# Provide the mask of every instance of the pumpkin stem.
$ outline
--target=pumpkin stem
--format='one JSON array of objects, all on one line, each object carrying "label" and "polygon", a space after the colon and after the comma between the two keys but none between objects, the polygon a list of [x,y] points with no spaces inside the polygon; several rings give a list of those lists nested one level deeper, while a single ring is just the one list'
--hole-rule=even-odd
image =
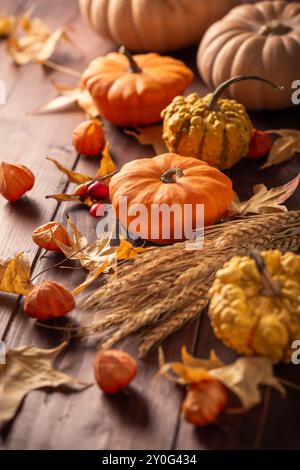
[{"label": "pumpkin stem", "polygon": [[263,286],[263,294],[270,297],[277,296],[281,294],[281,287],[280,283],[274,280],[269,272],[266,267],[265,261],[260,253],[256,251],[252,251],[250,255],[255,262],[257,268],[261,275]]},{"label": "pumpkin stem", "polygon": [[262,81],[268,84],[277,90],[281,90],[285,87],[279,86],[275,84],[267,79],[258,76],[252,75],[241,75],[232,78],[222,83],[217,87],[213,93],[209,103],[208,106],[209,110],[214,111],[216,111],[218,108],[217,104],[219,99],[225,90],[225,89],[231,85],[240,81],[249,80],[255,80]]},{"label": "pumpkin stem", "polygon": [[260,34],[265,36],[272,35],[284,35],[289,33],[292,29],[291,27],[282,23],[275,19],[268,22],[260,28],[259,33]]},{"label": "pumpkin stem", "polygon": [[129,63],[129,69],[131,73],[142,73],[142,70],[134,59],[131,53],[123,46],[121,46],[119,50],[119,53],[122,54],[128,59]]},{"label": "pumpkin stem", "polygon": [[175,183],[177,178],[180,178],[184,176],[184,175],[183,171],[179,168],[172,168],[163,173],[160,179],[161,179],[162,182],[166,184]]}]

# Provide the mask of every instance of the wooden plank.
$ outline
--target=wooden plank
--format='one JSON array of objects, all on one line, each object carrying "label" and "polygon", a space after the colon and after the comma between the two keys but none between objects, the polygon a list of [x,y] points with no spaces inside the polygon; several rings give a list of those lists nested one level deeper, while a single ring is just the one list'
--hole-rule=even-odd
[{"label": "wooden plank", "polygon": [[[263,405],[256,407],[243,416],[222,420],[223,428],[217,425],[213,425],[197,430],[187,423],[181,417],[176,440],[176,449],[252,449],[256,447],[270,449],[294,449],[299,448],[298,424],[300,419],[300,406],[295,391],[289,390],[287,398],[283,401],[276,391],[271,393],[271,399],[267,421],[262,433],[262,438],[258,441]],[[270,187],[278,186],[290,180],[300,172],[300,159],[298,155],[291,160],[264,170],[260,170],[261,161],[243,160],[231,169],[230,176],[233,180],[234,186],[242,200],[251,197],[253,184],[263,183]],[[196,357],[207,357],[212,348],[226,362],[232,362],[236,356],[234,352],[224,346],[215,336],[210,326],[206,312],[202,318],[196,350]],[[270,113],[252,113],[251,117],[255,126],[260,129],[293,128],[300,128],[300,109],[296,108],[286,111]],[[293,383],[299,383],[295,365],[278,367],[278,376],[283,376]],[[300,187],[285,205],[291,210],[300,210]]]},{"label": "wooden plank", "polygon": [[[183,391],[163,380],[155,381],[153,376],[157,369],[156,353],[143,362],[139,362],[139,374],[128,393],[117,397],[105,397],[95,386],[84,392],[72,394],[35,391],[28,396],[14,422],[5,429],[0,441],[3,448],[16,449],[64,449],[117,449],[169,449],[175,446],[180,449],[191,448],[241,448],[253,445],[253,438],[261,412],[259,407],[239,421],[233,423],[234,428],[224,437],[224,431],[216,432],[215,426],[199,431],[180,421],[178,437],[176,431]],[[45,155],[54,150],[59,159],[68,166],[74,164],[76,157],[70,147],[71,128],[83,117],[79,112],[59,115],[33,118],[28,129],[19,134],[19,149],[26,147],[26,161],[35,164],[44,187],[37,189],[36,195],[43,217],[33,217],[30,223],[24,213],[9,217],[10,225],[21,217],[23,225],[19,224],[13,244],[9,245],[9,237],[0,232],[1,246],[19,247],[28,246],[37,254],[36,248],[24,236],[28,237],[34,227],[50,219],[57,207],[55,203],[42,201],[44,194],[64,189],[65,180],[54,168],[42,163]],[[5,339],[9,345],[34,344],[45,348],[57,345],[63,338],[55,332],[39,328],[26,318],[20,307],[6,330]],[[83,343],[73,340],[69,351],[58,360],[59,367],[68,373],[87,381],[93,380],[92,365],[95,349],[95,340]],[[51,96],[51,88],[44,76],[39,78],[35,86],[36,91],[29,91],[29,97],[23,95],[33,77],[32,68],[27,76],[21,69],[21,90],[18,94],[14,89],[11,100],[10,122],[7,126],[7,133],[11,132],[13,117],[18,104],[21,110],[30,109],[31,101],[40,99],[40,105]],[[84,48],[84,56],[77,55],[64,57],[62,62],[79,70],[83,68],[85,63],[95,55],[107,52],[112,45],[100,40],[84,26],[77,15],[72,22],[77,28],[76,37],[82,38],[80,46]],[[106,123],[106,131],[110,141],[113,154],[119,166],[129,159],[152,154],[151,148],[143,148],[131,139],[123,135],[122,131]],[[169,359],[177,357],[181,344],[187,344],[192,352],[198,330],[199,320],[188,325],[166,341],[164,346]],[[231,173],[242,196],[248,197],[253,182],[251,174],[255,170],[261,181],[273,182],[271,169],[268,178],[256,170],[257,163],[244,161],[239,170],[233,169]],[[228,360],[232,358],[232,353],[216,341],[204,316],[196,349],[197,356],[206,354],[213,345]],[[95,237],[95,223],[86,210],[73,210],[71,204],[62,204],[56,216],[59,220],[63,219],[66,210],[74,217],[80,229],[90,237]],[[71,288],[83,280],[83,273],[76,271],[67,272],[56,269],[44,275],[49,279],[54,279]],[[39,14],[48,19],[49,11],[54,26],[60,25],[61,2],[44,2],[38,2]],[[96,171],[97,161],[81,158],[75,168],[90,174]],[[276,175],[275,180],[279,184],[296,174],[297,167],[289,168],[282,174],[282,169],[273,170]],[[190,64],[195,64],[195,47],[175,55]],[[35,273],[55,263],[59,257],[53,256],[37,262]],[[38,141],[38,150],[35,143],[24,142],[29,131],[32,139],[40,130],[44,135]],[[190,89],[205,92],[204,88],[198,77]],[[64,7],[64,13],[67,17],[73,10],[74,3],[70,1]],[[74,312],[74,317],[82,318],[87,315],[80,307]],[[265,447],[269,445],[274,434],[267,433],[264,443]],[[261,118],[261,125],[269,126],[269,115]],[[120,346],[132,352],[133,346],[127,341]],[[293,207],[297,207],[297,195],[292,201]],[[3,152],[8,150],[7,144],[3,145]],[[66,152],[65,156],[61,154],[61,147]],[[36,160],[42,153],[43,160]],[[8,307],[3,312],[7,317]],[[288,436],[283,442],[287,446]],[[21,118],[18,125],[22,128]],[[288,123],[289,116],[283,122]],[[47,182],[44,176],[47,170]],[[2,326],[8,326],[7,320]],[[272,419],[277,419],[277,412]],[[295,127],[290,120],[291,127]]]},{"label": "wooden plank", "polygon": [[[70,168],[74,165],[77,157],[71,146],[71,136],[73,128],[82,120],[82,114],[77,111],[45,116],[35,116],[26,114],[51,99],[56,93],[51,83],[52,79],[63,83],[75,85],[77,80],[56,72],[48,71],[37,65],[18,67],[12,64],[11,58],[6,54],[4,42],[0,47],[2,60],[1,77],[8,85],[9,92],[6,105],[1,109],[1,135],[6,137],[0,140],[0,151],[1,159],[5,161],[26,163],[36,176],[36,183],[34,189],[28,194],[28,198],[19,201],[13,204],[7,203],[2,197],[0,201],[0,217],[7,222],[0,226],[0,256],[7,257],[11,256],[18,251],[28,252],[33,262],[38,250],[31,240],[31,234],[34,228],[53,218],[58,206],[55,201],[44,202],[45,195],[63,191],[66,185],[64,176],[53,170],[52,164],[45,159],[50,154],[55,156],[59,154],[61,162]],[[83,70],[90,58],[99,53],[106,53],[108,44],[101,42],[80,23],[81,27],[87,31],[86,42],[86,48],[90,55],[85,57],[71,46],[64,46],[55,54],[54,59],[78,70]],[[61,4],[59,0],[49,2],[37,2],[35,14],[44,18],[51,29],[57,27],[73,18],[77,17],[74,27],[78,26],[78,9],[72,0],[67,0],[64,4],[63,17],[61,13]],[[5,330],[10,321],[11,313],[15,308],[16,296],[1,294],[0,311],[0,336]],[[19,11],[26,11],[32,3],[28,1],[19,3]]]},{"label": "wooden plank", "polygon": [[[16,420],[6,429],[2,439],[4,448],[119,448],[171,448],[178,417],[178,407],[182,397],[180,392],[174,393],[171,384],[152,380],[157,368],[157,358],[155,354],[144,364],[140,363],[140,374],[127,396],[107,398],[95,386],[82,394],[66,395],[57,393],[47,394],[43,391],[37,391],[30,394]],[[20,308],[14,317],[5,338],[8,345],[33,344],[43,347],[52,347],[60,341],[60,337],[48,331],[34,326],[34,322],[27,319]],[[92,381],[92,363],[95,351],[94,344],[81,345],[77,342],[71,346],[71,350],[60,362],[61,367],[70,374],[79,375],[84,380]],[[119,165],[130,159],[153,154],[151,148],[143,148],[132,139],[125,137],[122,131],[106,124],[107,135],[111,143],[112,151]],[[62,218],[66,208],[75,219],[83,232],[93,235],[94,222],[85,210],[73,212],[69,204],[62,204],[56,218]],[[82,274],[75,271],[68,273],[58,270],[48,273],[47,278],[52,278],[62,282],[69,287],[76,285],[82,280]],[[190,342],[195,328],[191,325],[181,331],[179,335],[166,343],[166,349],[178,350],[181,341]],[[96,170],[97,162],[82,158],[76,168],[91,174]],[[48,118],[43,118],[47,123],[52,140],[57,146],[57,138],[53,135],[57,128]],[[38,261],[35,272],[58,260],[55,256],[48,260]],[[71,131],[61,121],[59,125],[64,128],[64,139],[68,139]],[[59,177],[57,171],[53,169],[51,176],[55,182]],[[74,125],[74,119],[68,115],[62,117],[64,123],[68,118]],[[30,233],[31,227],[27,227],[22,233]],[[78,308],[74,315],[84,315]],[[86,31],[81,31],[81,37],[86,37]],[[87,38],[83,44],[92,44]],[[130,349],[130,345],[126,344],[126,350]],[[49,436],[49,426],[53,430]],[[97,46],[98,54],[102,50]],[[27,84],[22,85],[23,90]]]}]

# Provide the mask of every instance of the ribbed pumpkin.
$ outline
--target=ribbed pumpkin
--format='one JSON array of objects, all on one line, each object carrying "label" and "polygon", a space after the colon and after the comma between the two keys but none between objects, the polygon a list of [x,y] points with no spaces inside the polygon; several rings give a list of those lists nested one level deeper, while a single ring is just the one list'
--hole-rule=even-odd
[{"label": "ribbed pumpkin", "polygon": [[[183,231],[181,235],[177,236],[178,228],[180,232],[183,225],[188,224],[193,230],[197,230],[197,204],[204,204],[204,225],[211,225],[225,214],[233,196],[232,184],[229,178],[216,169],[197,159],[185,157],[172,153],[167,153],[156,157],[136,160],[126,163],[118,173],[112,177],[109,186],[111,201],[118,218],[127,229],[130,225],[132,233],[158,244],[166,244],[185,239]],[[164,233],[164,224],[166,220],[162,215],[159,219],[152,216],[151,209],[163,205],[169,209],[174,204],[178,204],[182,220],[171,217],[169,234]],[[131,224],[136,218],[135,208],[141,203],[146,210],[141,213],[141,224],[135,229]],[[121,198],[126,198],[127,211],[121,210],[120,205]],[[188,216],[184,211],[185,206],[189,204],[192,210]]]},{"label": "ribbed pumpkin", "polygon": [[283,361],[290,362],[292,353],[292,342],[300,337],[300,257],[293,253],[281,254],[278,250],[262,252],[257,263],[249,257],[234,257],[217,272],[215,280],[210,292],[211,299],[209,313],[214,332],[224,343],[244,355],[259,355],[266,356],[276,362]]},{"label": "ribbed pumpkin", "polygon": [[88,68],[83,74],[82,81],[92,96],[102,115],[114,124],[122,126],[143,125],[154,123],[160,121],[160,115],[165,106],[170,103],[175,96],[183,92],[193,79],[193,73],[183,62],[169,57],[163,57],[154,53],[136,55],[132,56],[126,49],[122,48],[119,53],[113,52],[92,61]]},{"label": "ribbed pumpkin", "polygon": [[258,82],[238,84],[227,90],[227,97],[233,98],[242,103],[249,109],[276,109],[292,106],[292,84],[294,80],[299,80],[300,74],[300,2],[289,3],[277,0],[260,2],[250,5],[242,5],[235,8],[221,20],[210,27],[204,36],[198,52],[198,68],[203,79],[210,88],[214,88],[233,75],[239,75],[252,74],[261,75],[271,80],[275,77],[278,84],[283,85],[284,89],[282,93],[276,93],[271,89]]},{"label": "ribbed pumpkin", "polygon": [[252,76],[240,76],[234,77],[223,83],[211,94],[201,98],[196,92],[186,96],[178,96],[173,101],[162,113],[164,119],[163,128],[163,138],[169,150],[184,155],[199,158],[211,165],[221,169],[229,168],[235,164],[247,154],[252,134],[252,124],[244,106],[234,100],[220,99],[221,95],[230,85],[243,80],[256,80],[265,82],[277,88],[274,84],[260,77]]},{"label": "ribbed pumpkin", "polygon": [[201,37],[208,27],[223,16],[234,6],[238,4],[239,0],[214,0],[210,2],[205,0],[79,0],[82,13],[93,29],[103,37],[113,41],[119,45],[123,44],[130,49],[137,51],[152,51],[161,52],[180,48],[199,43]]}]

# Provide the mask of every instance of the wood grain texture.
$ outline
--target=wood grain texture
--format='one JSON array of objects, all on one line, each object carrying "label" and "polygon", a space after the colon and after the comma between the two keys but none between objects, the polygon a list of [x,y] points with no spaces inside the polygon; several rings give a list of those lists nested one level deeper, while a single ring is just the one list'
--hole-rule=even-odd
[{"label": "wood grain texture", "polygon": [[[183,396],[183,391],[164,380],[154,378],[157,367],[157,356],[154,352],[143,362],[139,362],[139,375],[127,392],[114,397],[106,397],[95,386],[81,393],[52,392],[41,390],[33,392],[26,398],[15,420],[2,430],[0,446],[6,449],[185,449],[254,448],[262,409],[260,405],[246,415],[234,419],[222,418],[221,427],[214,425],[197,431],[180,418],[180,406]],[[77,111],[45,116],[33,116],[25,114],[55,96],[51,80],[72,84],[76,84],[76,79],[45,70],[36,64],[21,68],[13,66],[2,43],[0,49],[0,78],[8,83],[8,102],[0,111],[1,122],[0,159],[12,162],[21,161],[35,172],[37,181],[34,189],[25,200],[12,205],[0,200],[0,256],[8,256],[23,250],[29,252],[35,274],[61,259],[57,254],[41,260],[40,252],[31,240],[31,232],[38,225],[54,218],[64,221],[66,210],[89,239],[95,238],[95,222],[85,209],[66,203],[60,204],[44,199],[46,194],[73,189],[71,184],[68,188],[65,178],[44,158],[51,154],[67,166],[91,174],[96,173],[98,162],[93,159],[78,158],[70,145],[72,129],[83,118],[83,114]],[[36,13],[54,28],[68,21],[75,29],[72,35],[78,47],[62,46],[55,54],[54,60],[81,71],[91,59],[112,49],[113,45],[102,40],[92,33],[81,20],[74,0],[55,0],[38,0]],[[0,293],[0,334],[10,347],[31,344],[46,348],[54,346],[63,340],[63,335],[37,326],[22,313],[22,299]],[[258,445],[262,448],[300,448],[296,424],[300,417],[300,408],[297,392],[290,391],[285,401],[280,400],[274,391],[271,396],[271,406],[262,440]],[[167,358],[177,358],[181,344],[186,344],[191,352],[203,357],[213,347],[227,363],[235,357],[233,352],[226,348],[213,336],[205,311],[201,317],[167,339],[164,345]],[[269,186],[281,185],[300,172],[300,160],[297,156],[291,161],[263,171],[259,171],[259,163],[245,160],[229,171],[237,191],[242,198],[250,197],[253,184],[263,182]],[[92,365],[95,352],[95,339],[87,341],[72,340],[69,349],[61,355],[57,364],[63,371],[89,382],[93,380]],[[153,156],[151,147],[142,147],[118,129],[105,122],[106,131],[116,163],[120,166],[127,161],[144,156]],[[258,128],[300,127],[299,109],[273,113],[257,113],[252,116]],[[80,283],[84,277],[82,271],[55,269],[36,279],[39,283],[43,278],[54,279],[71,288]],[[196,79],[188,90],[205,93],[206,89],[197,74],[195,63],[196,47],[173,54],[186,62],[194,69]],[[297,382],[295,367],[284,366],[278,372],[292,381]],[[300,190],[288,201],[291,209],[300,209]],[[28,0],[14,1],[14,9],[24,11],[32,2]],[[74,319],[91,314],[82,311],[80,304],[72,314]],[[135,352],[135,345],[128,340],[120,345],[128,351]],[[4,7],[11,8],[10,0],[2,0]],[[282,427],[284,422],[285,431],[282,437]]]}]

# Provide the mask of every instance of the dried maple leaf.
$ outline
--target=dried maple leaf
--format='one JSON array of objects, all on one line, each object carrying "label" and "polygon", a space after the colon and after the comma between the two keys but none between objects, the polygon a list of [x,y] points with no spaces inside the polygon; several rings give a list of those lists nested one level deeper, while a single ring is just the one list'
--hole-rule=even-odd
[{"label": "dried maple leaf", "polygon": [[70,376],[53,368],[52,364],[58,355],[66,345],[66,342],[56,348],[46,350],[28,346],[8,350],[6,356],[6,364],[0,365],[0,421],[6,422],[12,419],[15,415],[22,401],[30,391],[44,387],[57,387],[64,384],[70,385],[85,385],[77,379]]},{"label": "dried maple leaf", "polygon": [[229,209],[229,215],[236,215],[259,214],[287,211],[286,206],[282,205],[296,190],[298,188],[300,181],[300,172],[295,178],[282,186],[274,188],[268,190],[266,186],[262,184],[255,185],[253,188],[254,195],[249,200],[241,202],[235,193],[235,198],[232,202]]},{"label": "dried maple leaf", "polygon": [[23,253],[19,253],[16,256],[9,259],[0,259],[0,291],[1,291],[23,295],[27,295],[32,288],[34,287],[29,280],[30,276],[30,262],[27,256]]},{"label": "dried maple leaf", "polygon": [[242,411],[246,411],[261,402],[261,393],[259,389],[259,385],[268,385],[278,390],[283,395],[285,395],[285,390],[278,378],[275,377],[273,371],[273,365],[270,359],[262,357],[241,357],[231,364],[217,369],[211,370],[209,373],[215,378],[221,382],[235,394],[239,399],[243,407]]},{"label": "dried maple leaf", "polygon": [[37,17],[31,19],[30,14],[26,13],[26,14],[18,18],[8,40],[8,51],[14,60],[19,65],[24,65],[33,62],[43,63],[52,55],[55,49],[57,42],[61,40],[69,41],[69,38],[66,33],[66,28],[62,27],[53,32],[51,32],[43,21]]},{"label": "dried maple leaf", "polygon": [[116,171],[116,166],[114,162],[110,153],[109,146],[109,144],[107,143],[102,153],[102,157],[100,162],[100,166],[97,175],[98,178],[103,177]]},{"label": "dried maple leaf", "polygon": [[156,156],[168,152],[164,142],[162,138],[162,125],[152,125],[154,126],[141,127],[137,127],[132,130],[125,130],[125,133],[130,135],[136,138],[141,145],[151,145],[154,149]]},{"label": "dried maple leaf", "polygon": [[80,184],[88,182],[93,180],[93,177],[77,172],[68,169],[62,165],[55,159],[51,157],[47,157],[48,160],[54,163],[57,168],[62,172],[67,175],[69,182]]},{"label": "dried maple leaf", "polygon": [[15,23],[16,19],[15,16],[9,15],[0,15],[0,38],[9,36],[13,30]]},{"label": "dried maple leaf", "polygon": [[56,97],[41,107],[37,109],[32,111],[33,114],[44,114],[65,111],[74,107],[74,105],[78,106],[85,111],[87,118],[93,118],[99,116],[99,112],[88,90],[79,87],[75,88],[70,88],[59,85],[55,85],[61,95]]},{"label": "dried maple leaf", "polygon": [[223,364],[212,350],[209,359],[199,359],[189,355],[184,346],[181,351],[182,362],[176,362],[166,363],[161,349],[160,352],[160,374],[177,383],[185,384],[201,382],[202,380],[217,379],[237,396],[241,402],[242,408],[238,411],[246,411],[261,402],[261,393],[259,389],[259,385],[267,385],[276,389],[284,396],[285,391],[278,378],[275,377],[273,371],[273,364],[270,359],[262,357],[241,357],[234,362],[228,365]]},{"label": "dried maple leaf", "polygon": [[68,246],[59,241],[56,242],[65,255],[69,259],[79,260],[83,268],[89,271],[88,275],[85,281],[73,290],[74,295],[81,292],[93,282],[103,273],[112,270],[116,270],[117,262],[121,260],[125,260],[133,258],[147,249],[140,247],[133,247],[130,242],[124,239],[120,239],[120,244],[116,246],[111,246],[111,234],[105,234],[94,242],[88,243],[86,237],[81,234],[72,220],[68,217],[68,223],[72,232],[70,235],[70,246]]},{"label": "dried maple leaf", "polygon": [[281,163],[293,157],[296,152],[300,153],[300,131],[295,129],[280,129],[276,130],[271,130],[267,132],[271,134],[275,134],[280,136],[274,143],[270,152],[267,160],[264,165],[261,166],[261,169],[267,168],[273,165]]}]

